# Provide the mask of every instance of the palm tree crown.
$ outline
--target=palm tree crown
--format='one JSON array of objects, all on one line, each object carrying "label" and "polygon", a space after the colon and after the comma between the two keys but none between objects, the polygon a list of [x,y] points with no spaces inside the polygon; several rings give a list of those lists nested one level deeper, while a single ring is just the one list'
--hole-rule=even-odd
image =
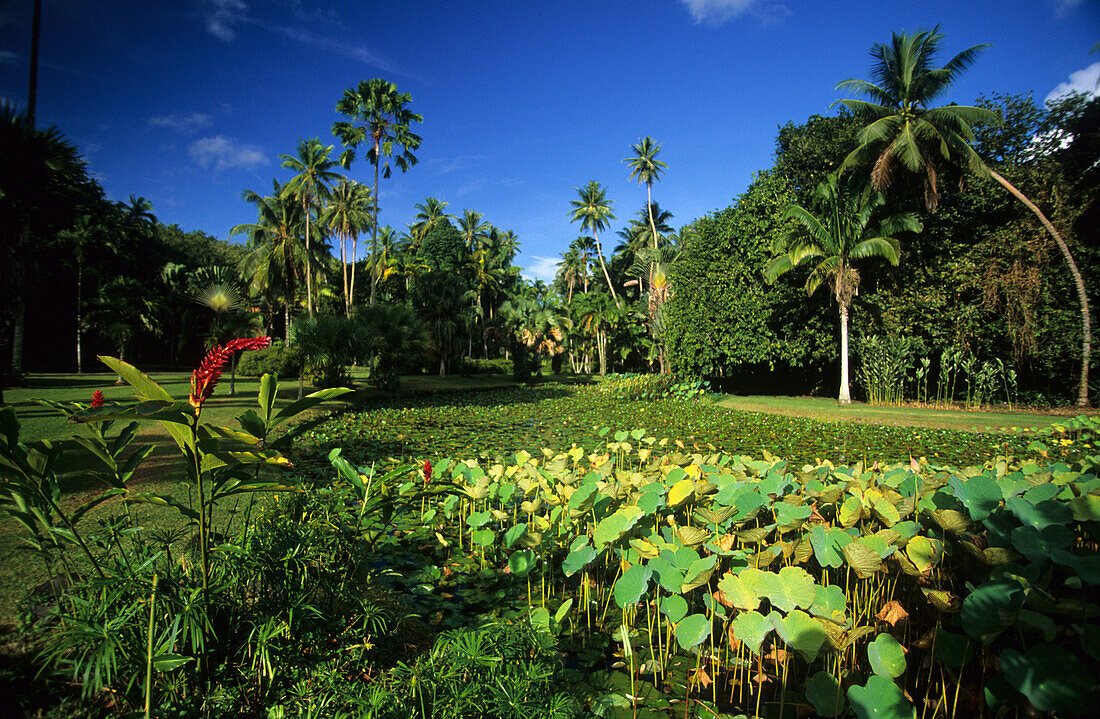
[{"label": "palm tree crown", "polygon": [[612,202],[606,198],[606,189],[596,181],[591,181],[583,188],[575,188],[579,194],[579,198],[570,202],[574,209],[569,212],[572,221],[581,221],[581,231],[591,230],[595,241],[598,259],[616,307],[619,308],[619,301],[605,264],[597,233],[607,228],[609,221],[615,219],[612,209]]},{"label": "palm tree crown", "polygon": [[329,195],[329,185],[341,177],[333,170],[337,163],[328,157],[334,146],[323,146],[318,137],[307,140],[299,140],[296,156],[280,155],[282,166],[297,173],[284,187],[284,191],[295,198],[301,203],[305,220],[307,307],[309,314],[313,315],[312,288],[312,271],[309,254],[310,242],[310,221],[313,208],[317,202],[327,200]]}]

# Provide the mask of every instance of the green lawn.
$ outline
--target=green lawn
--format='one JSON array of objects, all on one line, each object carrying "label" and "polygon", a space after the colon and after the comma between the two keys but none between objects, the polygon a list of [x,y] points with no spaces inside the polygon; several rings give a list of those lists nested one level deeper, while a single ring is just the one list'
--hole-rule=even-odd
[{"label": "green lawn", "polygon": [[971,431],[999,431],[1012,428],[1045,428],[1081,412],[1066,411],[1039,413],[1026,411],[937,409],[917,407],[885,407],[856,402],[843,407],[831,398],[780,396],[728,396],[719,401],[719,405],[732,409],[807,418],[822,421],[845,421],[889,425],[925,427]]}]

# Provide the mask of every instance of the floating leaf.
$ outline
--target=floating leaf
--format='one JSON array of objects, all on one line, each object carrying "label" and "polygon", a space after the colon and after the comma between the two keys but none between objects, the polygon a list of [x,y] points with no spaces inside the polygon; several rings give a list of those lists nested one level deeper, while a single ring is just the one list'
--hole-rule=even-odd
[{"label": "floating leaf", "polygon": [[906,668],[905,652],[899,642],[890,633],[882,633],[867,646],[868,658],[875,674],[893,679],[902,675]]}]

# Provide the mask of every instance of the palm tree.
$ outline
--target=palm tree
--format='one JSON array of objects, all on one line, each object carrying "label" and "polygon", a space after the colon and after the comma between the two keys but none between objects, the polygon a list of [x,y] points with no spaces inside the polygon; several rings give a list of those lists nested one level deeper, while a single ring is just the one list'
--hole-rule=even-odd
[{"label": "palm tree", "polygon": [[430,343],[430,338],[419,317],[410,309],[402,305],[378,304],[358,309],[354,318],[365,328],[373,358],[370,375],[371,382],[384,391],[396,391],[399,387],[399,370],[407,361],[416,359],[426,352]]},{"label": "palm tree", "polygon": [[307,311],[311,317],[313,313],[312,288],[312,270],[310,260],[310,222],[313,209],[317,202],[327,200],[329,196],[329,186],[341,177],[331,170],[338,164],[329,158],[333,145],[323,146],[318,137],[307,140],[299,140],[296,156],[280,155],[282,166],[297,173],[282,189],[301,203],[305,224]]},{"label": "palm tree", "polygon": [[899,213],[872,224],[872,215],[884,202],[882,195],[869,186],[856,196],[843,192],[836,174],[830,174],[816,189],[814,196],[821,208],[820,218],[801,206],[791,204],[784,213],[784,219],[791,219],[802,226],[785,234],[776,245],[776,250],[782,253],[770,260],[764,270],[764,278],[770,284],[787,271],[816,262],[804,285],[809,297],[827,279],[839,306],[841,337],[841,374],[838,404],[850,404],[848,344],[848,318],[851,301],[858,292],[860,276],[852,263],[857,260],[881,258],[896,266],[900,259],[898,242],[892,235],[905,231],[919,232],[923,228],[914,213]]},{"label": "palm tree", "polygon": [[300,240],[304,222],[302,206],[285,192],[283,187],[275,180],[272,195],[262,196],[252,190],[244,190],[243,198],[257,206],[258,218],[256,223],[237,225],[230,230],[230,236],[246,235],[246,247],[251,251],[240,262],[240,272],[243,277],[250,278],[249,293],[253,296],[263,295],[275,288],[281,293],[284,302],[285,326],[289,332],[291,320],[291,306],[298,291],[300,275],[307,264],[305,248]]},{"label": "palm tree", "polygon": [[579,194],[579,199],[570,201],[574,208],[570,211],[571,221],[581,221],[581,232],[591,229],[596,247],[596,254],[616,308],[620,308],[619,301],[602,255],[602,249],[599,242],[598,231],[608,228],[608,221],[616,218],[612,213],[611,202],[606,198],[605,188],[595,181],[590,181],[585,188],[575,188]]},{"label": "palm tree", "polygon": [[999,117],[989,109],[952,105],[929,107],[933,102],[952,85],[986,45],[977,45],[959,53],[941,68],[934,68],[934,58],[943,36],[937,27],[932,30],[919,32],[913,35],[893,33],[891,45],[875,44],[870,52],[874,60],[871,71],[873,82],[851,79],[839,83],[836,89],[846,89],[869,97],[870,101],[849,99],[838,101],[866,121],[859,138],[859,146],[848,155],[841,167],[842,172],[853,167],[871,165],[870,181],[880,192],[889,186],[898,162],[908,171],[919,173],[923,181],[927,208],[935,210],[939,198],[937,165],[946,162],[994,179],[1036,215],[1042,225],[1053,238],[1070,270],[1076,289],[1082,317],[1082,356],[1077,406],[1088,407],[1088,383],[1091,342],[1091,327],[1086,289],[1079,270],[1065,241],[1039,208],[1005,178],[986,164],[970,145],[974,140],[972,126],[979,123],[999,123]]},{"label": "palm tree", "polygon": [[467,249],[471,253],[476,252],[487,239],[492,226],[483,219],[483,214],[466,208],[459,220],[459,230]]},{"label": "palm tree", "polygon": [[426,234],[440,222],[445,219],[452,219],[452,216],[444,212],[444,211],[449,202],[441,201],[434,197],[426,197],[424,203],[418,203],[413,207],[417,211],[414,218],[416,228]]},{"label": "palm tree", "polygon": [[659,181],[661,173],[667,168],[667,164],[656,159],[656,155],[661,151],[661,145],[655,144],[651,136],[647,136],[635,144],[631,145],[634,156],[622,160],[630,165],[631,171],[628,180],[637,178],[638,182],[645,184],[647,189],[647,207],[649,211],[649,222],[652,233],[653,246],[655,249],[658,234],[654,216],[651,192],[652,186],[655,181]]},{"label": "palm tree", "polygon": [[[349,317],[354,301],[355,266],[358,259],[357,240],[359,233],[369,227],[372,220],[370,209],[370,189],[354,181],[341,177],[330,193],[329,202],[319,220],[331,229],[340,240],[340,248],[346,313]],[[349,264],[347,260],[346,241],[352,239],[352,248],[349,279]]]},{"label": "palm tree", "polygon": [[374,272],[378,221],[378,195],[379,173],[387,180],[391,175],[390,158],[403,173],[418,162],[412,151],[419,148],[422,138],[410,130],[412,122],[422,122],[422,116],[409,110],[407,105],[411,100],[411,94],[398,92],[397,86],[380,78],[374,78],[346,90],[336,106],[336,111],[356,122],[337,121],[331,131],[347,148],[341,156],[341,163],[348,169],[354,159],[354,149],[365,142],[371,144],[366,156],[374,168],[372,241],[371,250],[371,283],[370,304],[374,303],[377,277]]}]

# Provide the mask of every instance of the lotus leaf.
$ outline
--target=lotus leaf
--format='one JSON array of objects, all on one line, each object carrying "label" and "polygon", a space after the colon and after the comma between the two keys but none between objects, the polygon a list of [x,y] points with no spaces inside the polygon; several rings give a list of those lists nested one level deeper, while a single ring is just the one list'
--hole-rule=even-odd
[{"label": "lotus leaf", "polygon": [[472,541],[479,546],[486,547],[492,545],[496,540],[496,533],[490,529],[479,529],[473,531],[471,534]]},{"label": "lotus leaf", "polygon": [[809,609],[811,614],[826,619],[843,626],[847,624],[846,598],[841,587],[835,585],[823,586],[815,584],[814,589],[815,595],[814,600]]},{"label": "lotus leaf", "polygon": [[801,610],[795,610],[782,617],[777,612],[772,612],[768,618],[772,623],[781,639],[790,647],[796,650],[809,663],[813,662],[827,638],[826,632],[820,623]]},{"label": "lotus leaf", "polygon": [[661,600],[661,612],[666,615],[669,621],[674,624],[679,622],[687,614],[688,608],[686,600],[679,595],[673,595]]},{"label": "lotus leaf", "polygon": [[1066,525],[1072,520],[1072,510],[1065,504],[1051,500],[1045,500],[1033,504],[1024,497],[1012,497],[1006,501],[1006,507],[1024,524],[1039,529],[1053,525]]},{"label": "lotus leaf", "polygon": [[734,607],[744,610],[756,610],[760,604],[760,600],[755,582],[758,577],[764,575],[760,570],[749,568],[736,575],[731,573],[725,574],[719,582],[718,587],[728,602]]},{"label": "lotus leaf", "polygon": [[680,647],[686,650],[690,649],[700,644],[710,636],[712,630],[711,621],[706,615],[697,613],[686,616],[680,622],[675,625],[675,634]]},{"label": "lotus leaf", "polygon": [[1094,554],[1086,556],[1077,555],[1062,549],[1053,549],[1050,553],[1051,558],[1057,563],[1069,567],[1075,571],[1082,581],[1091,586],[1100,584],[1100,556]]},{"label": "lotus leaf", "polygon": [[514,546],[517,541],[527,533],[527,523],[520,523],[515,525],[505,532],[504,539],[506,548],[510,548]]},{"label": "lotus leaf", "polygon": [[466,522],[469,527],[474,528],[478,528],[482,527],[492,519],[491,513],[488,511],[480,511],[478,512],[473,512],[468,515]]},{"label": "lotus leaf", "polygon": [[769,618],[755,611],[740,613],[732,622],[731,629],[734,637],[745,645],[755,654],[760,654],[762,644],[769,633],[775,628]]},{"label": "lotus leaf", "polygon": [[859,520],[862,514],[863,509],[863,505],[858,497],[849,496],[839,508],[837,518],[841,525],[845,527],[850,527],[855,525]]},{"label": "lotus leaf", "polygon": [[562,564],[562,570],[567,577],[572,575],[584,569],[591,561],[595,559],[598,553],[594,548],[585,545],[569,552]]},{"label": "lotus leaf", "polygon": [[824,717],[838,717],[846,714],[847,704],[844,693],[833,675],[825,671],[818,671],[805,682],[805,696],[811,703],[818,714]]},{"label": "lotus leaf", "polygon": [[597,549],[601,549],[607,545],[615,542],[636,525],[644,515],[643,511],[635,505],[627,505],[620,508],[612,514],[600,521],[593,533],[593,543]]},{"label": "lotus leaf", "polygon": [[693,561],[685,573],[684,580],[681,585],[680,593],[685,594],[707,583],[712,575],[718,559],[718,555],[711,555],[707,557]]},{"label": "lotus leaf", "polygon": [[950,668],[957,669],[966,665],[973,657],[975,652],[971,647],[972,640],[965,636],[940,629],[936,630],[934,654],[937,660]]},{"label": "lotus leaf", "polygon": [[619,578],[614,585],[614,596],[617,606],[623,608],[637,603],[648,590],[650,579],[652,575],[652,570],[642,564],[635,564],[627,569]]},{"label": "lotus leaf", "polygon": [[922,536],[916,536],[910,540],[906,546],[905,553],[907,557],[921,574],[928,572],[939,563],[943,555],[943,544],[939,540]]},{"label": "lotus leaf", "polygon": [[668,505],[675,508],[685,503],[694,496],[695,491],[694,482],[691,478],[684,478],[675,483],[669,490],[667,498]]},{"label": "lotus leaf", "polygon": [[865,686],[853,685],[848,689],[847,696],[852,708],[860,719],[915,719],[916,711],[893,681],[875,674],[869,677]]},{"label": "lotus leaf", "polygon": [[1023,588],[1018,582],[1008,578],[1000,578],[977,587],[964,599],[961,617],[963,627],[971,636],[987,642],[1015,622],[1016,614],[1021,607],[1025,598]]},{"label": "lotus leaf", "polygon": [[882,633],[867,646],[868,659],[875,674],[893,679],[902,675],[906,668],[905,651],[895,637],[888,633]]},{"label": "lotus leaf", "polygon": [[897,507],[884,497],[874,499],[872,506],[874,513],[886,526],[891,527],[901,520],[901,515]]},{"label": "lotus leaf", "polygon": [[988,517],[992,511],[998,508],[1004,497],[1001,489],[992,477],[985,474],[963,479],[960,475],[951,477],[948,482],[956,497],[964,504],[973,520],[980,521]]},{"label": "lotus leaf", "polygon": [[829,528],[823,525],[815,525],[809,534],[811,543],[818,563],[823,567],[839,568],[844,563],[844,556],[842,552],[843,546],[851,542],[852,537],[841,529]]},{"label": "lotus leaf", "polygon": [[1081,522],[1094,521],[1100,521],[1100,495],[1092,494],[1083,496],[1072,499],[1067,503],[1073,514],[1074,519]]},{"label": "lotus leaf", "polygon": [[658,575],[658,583],[668,592],[672,594],[678,594],[683,581],[683,572],[673,565],[669,558],[673,553],[666,550],[659,556],[652,559],[647,562],[647,566]]},{"label": "lotus leaf", "polygon": [[1084,706],[1094,688],[1094,680],[1091,674],[1073,654],[1054,644],[1041,643],[1029,648],[1025,654],[1013,649],[1007,649],[1001,653],[999,658],[1002,671],[1009,684],[1025,695],[1038,710],[1045,712],[1068,710],[1074,713],[1090,713]]},{"label": "lotus leaf", "polygon": [[864,578],[870,577],[881,568],[882,558],[878,552],[862,540],[858,540],[843,546],[842,550],[846,560],[851,568],[856,571],[857,575]]},{"label": "lotus leaf", "polygon": [[815,597],[815,583],[813,577],[801,567],[788,566],[781,569],[777,574],[769,572],[763,573],[758,585],[758,591],[770,600],[772,606],[785,612],[790,612],[797,608],[808,608],[813,604]]}]

